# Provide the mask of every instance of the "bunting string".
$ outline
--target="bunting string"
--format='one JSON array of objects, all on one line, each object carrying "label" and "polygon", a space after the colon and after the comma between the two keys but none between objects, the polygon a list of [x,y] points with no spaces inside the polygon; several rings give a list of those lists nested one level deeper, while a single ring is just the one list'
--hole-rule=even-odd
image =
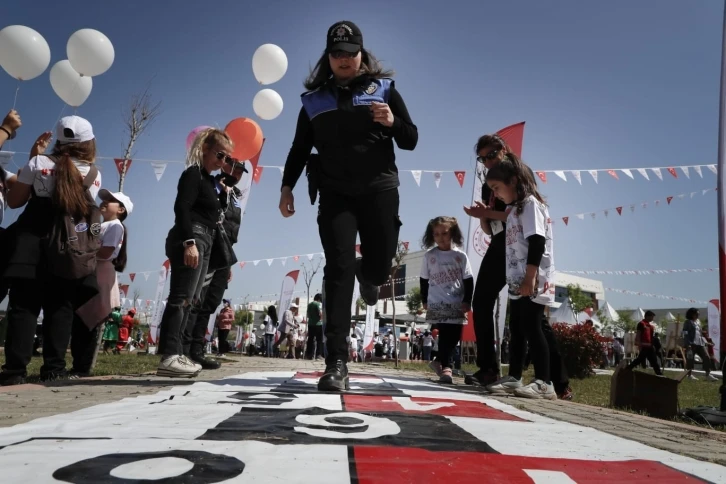
[{"label": "bunting string", "polygon": [[707,305],[709,303],[707,301],[703,301],[692,299],[674,296],[667,296],[649,293],[626,290],[606,287],[605,290],[619,293],[629,295],[633,295],[637,296],[654,298],[666,300],[671,300],[687,302],[697,304]]},{"label": "bunting string", "polygon": [[568,274],[585,275],[658,275],[680,273],[698,273],[719,272],[719,268],[704,268],[702,269],[664,269],[642,270],[603,270],[581,271],[556,271]]}]

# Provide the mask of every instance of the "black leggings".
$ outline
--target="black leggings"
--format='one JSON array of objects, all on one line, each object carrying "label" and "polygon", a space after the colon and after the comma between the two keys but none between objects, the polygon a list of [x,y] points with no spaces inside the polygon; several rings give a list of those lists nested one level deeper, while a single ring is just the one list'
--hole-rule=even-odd
[{"label": "black leggings", "polygon": [[547,383],[551,382],[550,369],[550,350],[542,328],[545,306],[536,303],[526,296],[510,301],[510,313],[511,353],[509,375],[518,379],[522,378],[522,363],[524,359],[526,348],[528,347],[534,364],[535,372],[535,379],[541,380]]},{"label": "black leggings", "polygon": [[[476,281],[472,304],[473,316],[477,350],[477,365],[481,370],[499,374],[499,368],[495,348],[495,331],[494,310],[497,299],[506,282],[505,241],[503,232],[494,236],[481,264]],[[502,303],[499,311],[506,311],[506,298]]]},{"label": "black leggings", "polygon": [[435,326],[439,332],[438,336],[439,338],[437,360],[441,363],[442,367],[452,369],[454,366],[454,358],[456,354],[456,347],[461,338],[463,326],[459,324],[439,324]]}]

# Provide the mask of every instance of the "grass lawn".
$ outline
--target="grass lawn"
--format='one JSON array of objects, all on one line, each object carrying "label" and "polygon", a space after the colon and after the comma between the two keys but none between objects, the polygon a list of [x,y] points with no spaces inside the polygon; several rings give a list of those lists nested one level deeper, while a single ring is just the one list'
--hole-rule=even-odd
[{"label": "grass lawn", "polygon": [[[720,402],[719,386],[720,382],[707,382],[699,375],[699,381],[683,380],[679,388],[679,406],[684,409],[703,405],[708,406],[718,407]],[[593,376],[582,380],[572,379],[570,383],[574,393],[573,402],[602,407],[609,407],[610,384],[611,376],[604,375],[602,376]],[[399,368],[406,370],[434,373],[427,364],[406,362],[408,363],[399,363]],[[534,374],[532,367],[524,373],[523,378],[524,382],[533,380]],[[474,373],[478,368],[474,365],[462,365],[462,369],[468,373]],[[692,420],[678,420],[685,423],[694,424]],[[675,377],[678,373],[665,372],[671,377]],[[390,366],[394,363],[385,362]]]},{"label": "grass lawn", "polygon": [[[137,375],[149,372],[155,372],[159,362],[159,355],[153,355],[139,354],[135,352],[133,353],[123,353],[119,355],[111,355],[99,354],[96,366],[94,372],[94,376],[119,375]],[[27,369],[28,373],[28,381],[37,381],[39,378],[40,368],[42,365],[42,356],[32,358],[31,362]],[[66,357],[67,369],[72,368],[72,358],[69,352]]]}]

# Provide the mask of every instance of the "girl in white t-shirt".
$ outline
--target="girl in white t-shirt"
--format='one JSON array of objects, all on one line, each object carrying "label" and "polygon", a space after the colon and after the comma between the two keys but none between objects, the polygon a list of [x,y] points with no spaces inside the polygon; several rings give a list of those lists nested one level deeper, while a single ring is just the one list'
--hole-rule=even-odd
[{"label": "girl in white t-shirt", "polygon": [[427,312],[425,320],[438,329],[438,347],[437,360],[430,364],[439,376],[442,383],[453,383],[452,377],[453,361],[456,347],[461,338],[463,325],[466,324],[466,315],[469,311],[474,288],[472,271],[467,255],[460,248],[463,243],[463,234],[455,217],[440,216],[429,221],[422,242],[422,247],[428,249],[423,258],[420,280],[421,295]]},{"label": "girl in white t-shirt", "polygon": [[[101,174],[94,167],[96,156],[96,145],[91,123],[77,116],[68,116],[59,120],[55,130],[56,143],[50,156],[40,155],[31,158],[21,170],[15,183],[7,194],[6,200],[8,208],[25,208],[14,225],[13,248],[4,276],[10,280],[8,329],[3,370],[0,376],[0,385],[23,384],[27,365],[30,361],[35,330],[36,322],[41,309],[44,313],[43,328],[43,365],[40,370],[41,381],[67,378],[65,358],[74,318],[74,310],[89,300],[96,290],[93,277],[72,280],[51,275],[42,248],[55,223],[55,213],[65,213],[80,218],[89,216],[101,183]],[[96,174],[87,192],[83,182],[84,178],[92,169]]]},{"label": "girl in white t-shirt", "polygon": [[[550,306],[554,300],[554,266],[552,229],[548,209],[537,189],[533,174],[524,163],[517,159],[505,159],[489,170],[486,181],[495,196],[510,206],[506,226],[506,277],[511,301],[510,312],[511,351],[509,376],[486,388],[498,394],[500,389],[520,397],[555,400],[557,396],[550,378],[550,359],[549,348],[542,328],[545,306]],[[525,343],[529,346],[535,371],[535,380],[528,385],[522,386],[521,377]]]}]

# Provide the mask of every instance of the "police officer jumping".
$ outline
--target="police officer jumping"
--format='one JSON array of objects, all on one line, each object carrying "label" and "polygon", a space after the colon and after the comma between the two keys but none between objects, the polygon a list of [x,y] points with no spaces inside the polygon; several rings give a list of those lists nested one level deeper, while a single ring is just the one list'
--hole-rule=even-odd
[{"label": "police officer jumping", "polygon": [[[293,189],[308,162],[308,183],[312,186],[311,203],[319,195],[318,226],[326,261],[324,272],[324,310],[327,345],[326,371],[317,384],[320,391],[340,391],[348,389],[347,357],[354,283],[358,277],[361,296],[368,306],[378,302],[379,287],[388,280],[396,251],[401,223],[399,217],[399,180],[393,145],[394,140],[402,150],[414,150],[418,140],[418,132],[391,77],[392,73],[384,70],[374,56],[364,48],[362,31],[351,21],[339,21],[328,30],[326,49],[307,79],[293,144],[286,160],[279,207],[284,218],[295,214]],[[362,259],[356,259],[355,247],[357,233],[360,237]],[[319,156],[310,156],[314,147]]]}]

